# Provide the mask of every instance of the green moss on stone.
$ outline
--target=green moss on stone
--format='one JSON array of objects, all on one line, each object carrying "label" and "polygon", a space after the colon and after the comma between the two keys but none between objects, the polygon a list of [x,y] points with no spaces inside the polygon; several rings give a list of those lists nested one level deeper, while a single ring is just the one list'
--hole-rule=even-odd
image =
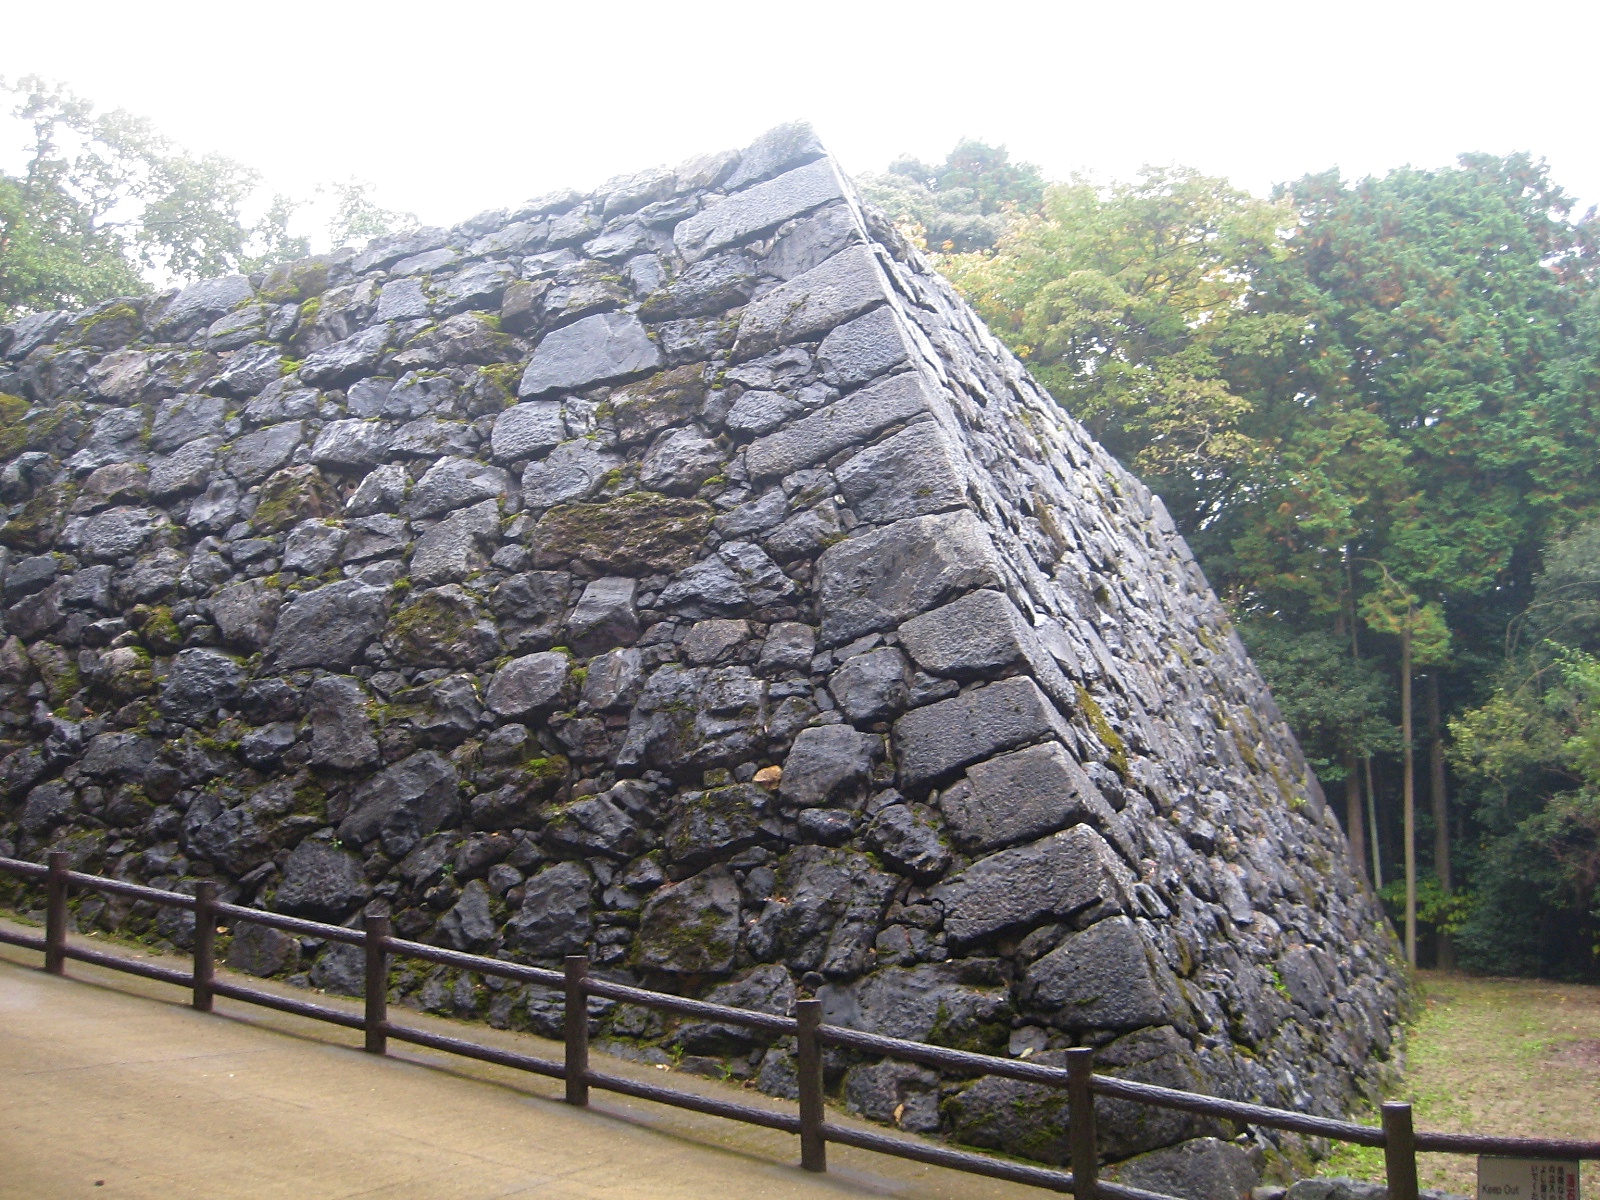
[{"label": "green moss on stone", "polygon": [[703,501],[671,497],[652,492],[634,492],[611,501],[562,505],[551,509],[536,525],[532,539],[536,549],[552,558],[583,561],[599,569],[628,573],[681,570],[692,563],[710,527],[715,510]]},{"label": "green moss on stone", "polygon": [[1110,763],[1120,776],[1127,777],[1129,767],[1125,743],[1111,726],[1097,703],[1081,685],[1076,685],[1076,692],[1079,704],[1093,732],[1110,752]]}]

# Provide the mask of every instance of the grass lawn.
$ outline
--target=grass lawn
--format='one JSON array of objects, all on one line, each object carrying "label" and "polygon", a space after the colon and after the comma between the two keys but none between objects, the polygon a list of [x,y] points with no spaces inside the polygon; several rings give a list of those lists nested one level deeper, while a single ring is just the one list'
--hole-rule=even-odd
[{"label": "grass lawn", "polygon": [[[1424,1008],[1409,1036],[1405,1090],[1397,1098],[1412,1101],[1417,1128],[1453,1132],[1600,1139],[1600,987],[1518,979],[1482,978],[1435,972],[1420,972]],[[1421,1186],[1475,1196],[1475,1159],[1466,1156],[1424,1155],[1420,1161]],[[1382,1152],[1374,1149],[1343,1146],[1321,1172],[1382,1180]],[[1583,1195],[1600,1198],[1600,1163],[1587,1163],[1582,1178]]]}]

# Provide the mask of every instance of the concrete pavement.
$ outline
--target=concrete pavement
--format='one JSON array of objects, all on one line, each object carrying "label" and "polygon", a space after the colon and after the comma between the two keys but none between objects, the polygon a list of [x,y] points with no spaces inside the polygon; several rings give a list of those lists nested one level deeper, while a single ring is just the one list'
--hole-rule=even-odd
[{"label": "concrete pavement", "polygon": [[[832,1145],[828,1176],[806,1174],[797,1169],[798,1141],[790,1135],[597,1092],[588,1111],[559,1103],[560,1083],[392,1042],[387,1058],[363,1054],[356,1032],[219,998],[213,1016],[192,1011],[180,989],[73,962],[65,979],[42,974],[37,953],[0,945],[0,1199],[17,1200],[99,1197],[295,1198],[299,1200],[461,1200],[516,1196],[555,1200],[677,1200],[900,1197],[910,1200],[1018,1200],[1042,1192]],[[466,1037],[559,1059],[557,1044],[474,1026]],[[709,1080],[673,1073],[672,1085],[764,1105],[780,1103]],[[667,1073],[596,1055],[596,1068],[660,1082]],[[464,1026],[405,1012],[396,1019],[462,1036]]]}]

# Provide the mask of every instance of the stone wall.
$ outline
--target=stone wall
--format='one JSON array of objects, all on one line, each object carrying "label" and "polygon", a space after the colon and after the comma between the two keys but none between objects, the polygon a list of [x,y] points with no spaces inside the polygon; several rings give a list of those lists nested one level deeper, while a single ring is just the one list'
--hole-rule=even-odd
[{"label": "stone wall", "polygon": [[[214,876],[227,899],[335,922],[384,904],[402,935],[535,962],[585,950],[608,975],[775,1010],[814,990],[834,1022],[1050,1062],[1078,1043],[1127,1076],[1332,1114],[1374,1093],[1392,1052],[1402,988],[1393,939],[1267,690],[1161,504],[1056,407],[917,252],[857,201],[807,129],[789,126],[747,148],[325,257],[0,327],[0,542],[5,638],[0,651],[0,854],[69,850],[79,867],[169,887]],[[947,1081],[921,1069],[836,1058],[829,1069],[846,1102],[872,1116],[1057,1163],[1066,1156],[1060,1098],[1001,1081]],[[790,1088],[788,1055],[736,1031],[597,1007],[596,1035],[618,1048]],[[558,998],[417,969],[396,984],[408,1002],[543,1030],[558,1024]],[[1112,1156],[1238,1154],[1209,1122],[1105,1105],[1102,1127]],[[234,964],[337,990],[353,978],[346,951],[250,929],[228,947]],[[181,921],[87,900],[77,920],[187,942]]]}]

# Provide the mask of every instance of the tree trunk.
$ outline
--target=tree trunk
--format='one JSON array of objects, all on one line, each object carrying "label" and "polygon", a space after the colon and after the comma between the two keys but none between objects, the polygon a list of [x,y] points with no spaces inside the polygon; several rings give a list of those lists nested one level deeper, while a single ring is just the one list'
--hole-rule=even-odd
[{"label": "tree trunk", "polygon": [[1371,845],[1372,877],[1375,890],[1382,891],[1384,884],[1380,832],[1377,811],[1376,794],[1374,786],[1371,755],[1363,756],[1364,779],[1367,798],[1368,823]]},{"label": "tree trunk", "polygon": [[1365,824],[1362,808],[1362,792],[1357,759],[1353,752],[1346,752],[1345,759],[1346,830],[1352,863],[1363,878],[1369,878],[1366,849]]},{"label": "tree trunk", "polygon": [[1401,695],[1403,758],[1403,837],[1405,893],[1404,938],[1407,965],[1414,969],[1417,965],[1416,942],[1416,829],[1412,695],[1412,651],[1409,610],[1406,625],[1401,634]]},{"label": "tree trunk", "polygon": [[[1434,825],[1434,869],[1441,888],[1447,894],[1453,893],[1450,822],[1439,691],[1439,673],[1437,669],[1429,672],[1428,711],[1430,746],[1430,788],[1431,808]],[[1441,930],[1437,934],[1437,967],[1445,971],[1455,966],[1453,945],[1449,934]]]}]

